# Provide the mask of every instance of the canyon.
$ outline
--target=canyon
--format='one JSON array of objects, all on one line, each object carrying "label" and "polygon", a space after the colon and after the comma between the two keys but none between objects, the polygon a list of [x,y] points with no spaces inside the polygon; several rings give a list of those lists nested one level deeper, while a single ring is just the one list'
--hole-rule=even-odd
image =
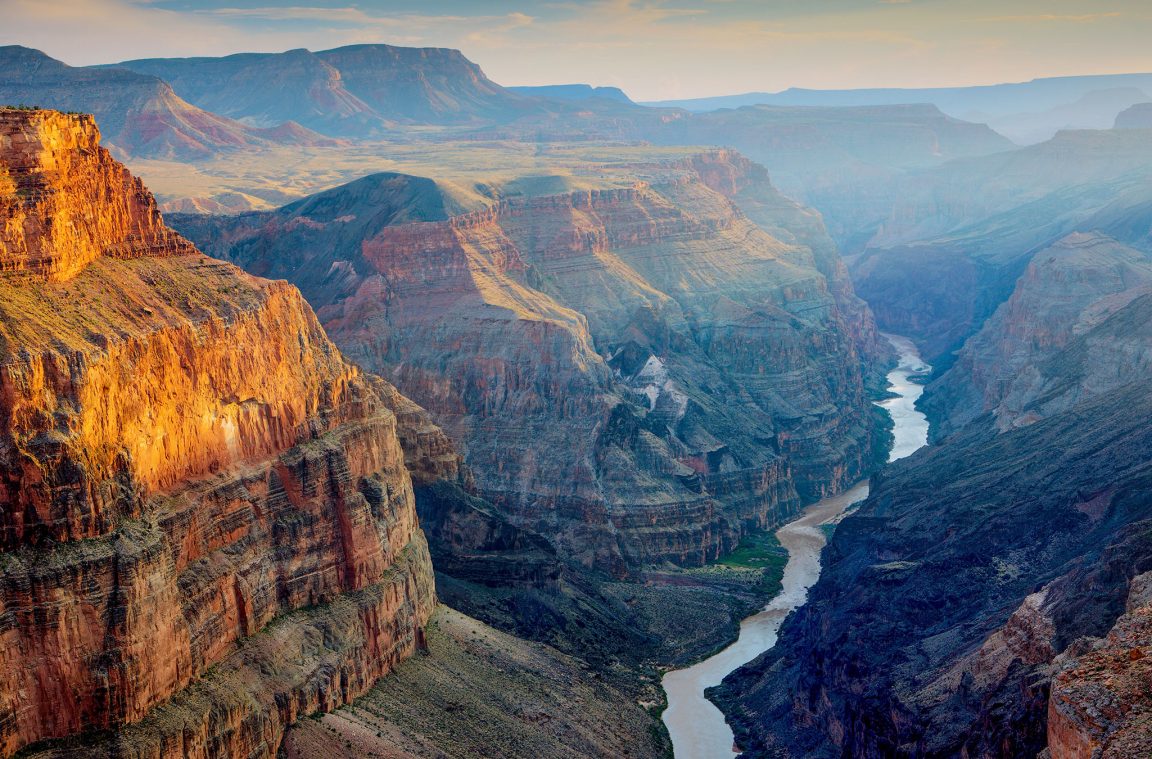
[{"label": "canyon", "polygon": [[1152,366],[1152,170],[1145,75],[1067,78],[985,88],[787,92],[645,107],[612,86],[501,87],[457,50],[371,45],[72,67],[25,46],[0,47],[0,105],[0,151],[0,757],[654,756],[726,755],[731,740],[744,757],[1137,757],[1151,751],[1152,545],[1148,371]]},{"label": "canyon", "polygon": [[875,466],[876,449],[867,388],[885,354],[816,215],[778,195],[762,169],[736,153],[719,151],[627,167],[631,186],[496,200],[478,210],[453,213],[445,192],[432,180],[396,174],[377,174],[272,212],[228,217],[175,216],[173,223],[206,251],[261,275],[282,276],[299,285],[342,350],[420,403],[455,441],[476,479],[477,494],[496,506],[512,527],[538,535],[567,560],[619,576],[646,564],[702,565],[734,547],[745,530],[767,527],[796,512],[803,500],[839,491]]},{"label": "canyon", "polygon": [[[521,700],[553,680],[512,679],[508,695],[561,723],[523,739],[559,756],[555,735],[564,723],[586,733],[588,756],[620,746],[657,756],[668,744],[644,705],[661,703],[654,663],[689,660],[755,605],[760,572],[683,575],[733,548],[747,532],[777,523],[810,499],[859,478],[885,443],[869,404],[869,382],[886,355],[816,215],[778,194],[761,168],[730,151],[697,152],[629,166],[605,189],[509,198],[472,211],[429,179],[378,174],[271,214],[239,217],[201,240],[211,250],[275,224],[297,257],[231,258],[266,274],[292,276],[315,298],[339,292],[320,317],[358,356],[420,393],[429,411],[345,359],[293,284],[260,279],[205,254],[162,220],[151,193],[104,149],[93,117],[30,109],[0,110],[3,205],[3,407],[2,578],[6,644],[3,752],[39,756],[267,756],[329,741],[300,718],[351,704],[392,703],[375,727],[420,746],[440,739],[425,724],[401,721],[395,704],[421,697],[433,715],[458,708],[417,690],[439,667],[479,683],[524,660],[569,683],[602,713],[595,730],[565,706]],[[446,597],[496,624],[570,652],[526,643],[451,611],[436,616],[429,541]],[[430,348],[476,345],[440,376],[424,346],[448,325],[477,331],[442,335]],[[565,484],[534,459],[585,444]],[[591,612],[605,623],[592,637],[556,633]],[[403,663],[426,646],[432,619],[453,632],[435,638],[427,666]],[[755,357],[768,349],[781,358],[777,373],[756,378]],[[444,723],[485,729],[485,710]],[[535,613],[539,593],[555,597],[551,622]],[[379,679],[393,672],[426,672],[395,687]],[[619,639],[593,658],[596,639],[605,634]],[[476,635],[499,644],[477,659]],[[461,441],[462,459],[435,418]],[[739,421],[751,413],[762,419],[751,431]]]},{"label": "canyon", "polygon": [[[670,703],[662,716],[673,740],[676,755],[681,759],[707,759],[724,755],[735,742],[723,714],[705,699],[709,689],[720,685],[726,675],[772,648],[778,639],[779,628],[786,617],[805,603],[808,590],[819,578],[821,552],[827,541],[827,530],[834,530],[837,523],[870,494],[867,481],[809,506],[800,517],[777,530],[774,536],[787,553],[778,593],[760,612],[741,621],[739,637],[735,642],[712,656],[687,668],[668,672],[662,680]],[[888,458],[889,462],[904,458],[924,446],[928,439],[928,421],[915,405],[923,388],[910,378],[930,372],[907,339],[885,335],[899,354],[897,366],[887,376],[892,397],[878,403],[893,420],[893,443]]]},{"label": "canyon", "polygon": [[[858,511],[840,524],[824,556],[825,568],[806,605],[784,623],[777,648],[726,679],[720,695],[740,741],[750,752],[792,756],[972,755],[1035,755],[1049,746],[1061,723],[1048,721],[1053,661],[1090,654],[1123,612],[1132,579],[1147,570],[1147,465],[1141,450],[1147,444],[1142,391],[1130,390],[1095,399],[1068,413],[999,434],[983,425],[972,425],[886,471]],[[1071,669],[1062,678],[1069,695],[1092,671]],[[1070,713],[1085,699],[1054,701]]]},{"label": "canyon", "polygon": [[[1066,137],[1077,150],[1090,138],[1096,146],[1098,177],[1081,175],[1072,181],[1095,185],[1098,196],[1058,188],[1051,192],[1068,212],[1029,232],[1019,213],[974,224],[989,261],[1000,263],[998,287],[951,275],[964,299],[978,292],[986,318],[971,308],[938,310],[936,324],[921,324],[918,343],[949,358],[927,385],[920,406],[931,420],[933,445],[873,477],[871,496],[839,526],[824,556],[825,568],[806,605],[784,623],[777,647],[727,678],[718,696],[742,746],[753,756],[1140,756],[1147,747],[1144,574],[1149,569],[1147,384],[1149,311],[1147,227],[1138,179],[1143,169],[1131,153],[1121,166],[1112,134]],[[943,283],[920,269],[898,270],[887,253],[872,262],[877,276],[909,277],[888,292],[937,304]],[[966,253],[960,246],[907,252],[905,260],[935,267],[956,265]],[[925,311],[915,306],[897,314],[877,308],[882,326]],[[945,339],[963,344],[952,356]],[[1034,187],[1053,178],[1032,176]]]}]

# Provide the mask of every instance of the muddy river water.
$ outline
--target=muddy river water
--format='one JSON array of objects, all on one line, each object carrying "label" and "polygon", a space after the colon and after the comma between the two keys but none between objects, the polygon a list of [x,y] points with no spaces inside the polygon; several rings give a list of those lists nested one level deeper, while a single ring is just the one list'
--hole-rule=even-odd
[{"label": "muddy river water", "polygon": [[[663,717],[672,739],[676,759],[721,759],[734,755],[733,736],[720,711],[703,696],[705,689],[719,684],[727,674],[775,645],[778,629],[787,615],[806,601],[808,589],[818,580],[821,568],[819,555],[827,540],[821,525],[837,521],[849,507],[867,497],[869,484],[865,481],[836,496],[825,499],[807,508],[799,518],[780,528],[775,535],[788,554],[780,593],[760,612],[743,620],[738,640],[715,655],[690,667],[666,673],[662,681],[669,703]],[[921,360],[912,342],[903,336],[885,335],[900,354],[898,366],[888,374],[889,389],[898,396],[878,404],[889,412],[894,422],[894,444],[888,460],[893,461],[911,454],[927,442],[928,420],[914,408],[923,388],[908,378],[930,369]]]}]

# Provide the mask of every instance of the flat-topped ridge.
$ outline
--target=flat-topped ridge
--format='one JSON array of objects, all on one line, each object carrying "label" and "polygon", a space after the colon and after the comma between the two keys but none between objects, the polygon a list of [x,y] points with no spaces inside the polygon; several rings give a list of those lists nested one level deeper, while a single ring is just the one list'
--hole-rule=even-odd
[{"label": "flat-topped ridge", "polygon": [[92,115],[66,114],[50,110],[0,107],[0,273],[32,274],[54,281],[67,281],[98,257],[128,258],[190,254],[196,251],[188,241],[165,226],[152,194],[100,145],[100,132]]}]

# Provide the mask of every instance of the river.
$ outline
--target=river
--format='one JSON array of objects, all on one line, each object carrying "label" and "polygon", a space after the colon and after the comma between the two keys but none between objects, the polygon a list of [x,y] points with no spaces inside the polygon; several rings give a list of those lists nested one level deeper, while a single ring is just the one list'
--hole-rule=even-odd
[{"label": "river", "polygon": [[[838,521],[850,506],[866,498],[869,492],[868,481],[863,481],[839,495],[822,500],[806,509],[800,517],[779,529],[775,535],[788,554],[780,592],[762,611],[741,622],[738,640],[715,655],[690,667],[666,673],[662,682],[669,703],[662,717],[671,735],[676,759],[720,759],[735,755],[733,734],[716,706],[704,697],[705,689],[719,684],[726,675],[775,645],[778,630],[786,615],[806,601],[808,589],[817,581],[821,570],[820,553],[827,540],[819,525]],[[888,410],[894,422],[894,443],[888,462],[907,456],[927,443],[928,420],[914,407],[923,387],[908,378],[929,370],[910,340],[901,336],[885,335],[899,353],[899,365],[888,374],[889,389],[898,396],[877,404]]]}]

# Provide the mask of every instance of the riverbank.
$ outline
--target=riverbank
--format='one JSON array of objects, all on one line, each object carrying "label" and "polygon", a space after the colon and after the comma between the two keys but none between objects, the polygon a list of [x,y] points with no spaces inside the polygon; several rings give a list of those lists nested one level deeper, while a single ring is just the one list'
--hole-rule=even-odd
[{"label": "riverbank", "polygon": [[[820,552],[829,538],[821,526],[836,522],[850,507],[868,497],[868,482],[861,482],[849,490],[808,507],[800,517],[776,531],[776,537],[788,553],[781,590],[763,610],[741,622],[738,639],[716,654],[689,667],[666,673],[662,681],[668,704],[662,717],[674,745],[676,759],[715,759],[737,753],[732,732],[719,709],[705,697],[706,689],[719,685],[727,674],[774,646],[779,627],[790,612],[805,602],[808,589],[820,576]],[[893,396],[877,404],[888,412],[893,421],[893,446],[888,458],[889,462],[909,455],[927,442],[927,419],[915,409],[915,403],[924,388],[914,380],[929,370],[910,341],[900,336],[885,335],[899,353],[898,366],[887,375]]]}]

